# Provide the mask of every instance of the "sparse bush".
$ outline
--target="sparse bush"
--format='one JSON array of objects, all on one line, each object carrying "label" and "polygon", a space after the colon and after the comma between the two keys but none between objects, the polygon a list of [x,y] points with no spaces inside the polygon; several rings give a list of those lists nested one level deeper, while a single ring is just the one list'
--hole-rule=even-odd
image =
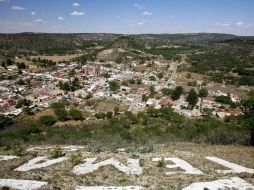
[{"label": "sparse bush", "polygon": [[73,153],[70,155],[70,159],[73,166],[80,164],[82,161],[82,156],[81,152],[76,152],[78,153]]},{"label": "sparse bush", "polygon": [[108,119],[112,118],[113,114],[113,112],[109,111],[110,112],[106,112],[108,113],[106,114]]},{"label": "sparse bush", "polygon": [[159,159],[157,166],[161,168],[162,168],[166,167],[166,163],[164,157],[160,160]]},{"label": "sparse bush", "polygon": [[12,148],[12,151],[14,155],[19,156],[23,156],[25,153],[25,149],[22,145],[18,144],[16,146],[15,144]]},{"label": "sparse bush", "polygon": [[98,153],[102,152],[102,145],[100,145],[95,143],[91,143],[89,144],[88,145],[88,150],[91,152]]},{"label": "sparse bush", "polygon": [[71,119],[76,120],[83,120],[84,119],[83,114],[81,111],[75,108],[72,108],[69,112],[69,117],[70,115]]},{"label": "sparse bush", "polygon": [[54,116],[50,115],[44,115],[39,118],[39,123],[46,126],[51,126],[55,124],[56,120]]},{"label": "sparse bush", "polygon": [[59,145],[55,145],[52,149],[50,153],[51,157],[54,158],[58,158],[65,155],[62,150],[62,149]]}]

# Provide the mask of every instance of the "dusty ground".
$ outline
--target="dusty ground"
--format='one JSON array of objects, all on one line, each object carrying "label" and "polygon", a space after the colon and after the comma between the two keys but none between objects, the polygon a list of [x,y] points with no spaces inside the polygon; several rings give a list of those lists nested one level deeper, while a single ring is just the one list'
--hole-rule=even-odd
[{"label": "dusty ground", "polygon": [[[92,173],[80,176],[77,176],[71,173],[73,166],[69,160],[43,169],[38,169],[27,172],[17,172],[12,170],[36,156],[32,151],[28,153],[20,159],[5,161],[0,161],[0,178],[7,178],[24,179],[44,181],[49,182],[49,187],[46,189],[74,189],[75,185],[90,186],[97,186],[101,185],[110,186],[127,186],[132,185],[142,186],[148,190],[166,190],[170,189],[175,190],[181,189],[189,185],[194,182],[211,181],[231,177],[239,177],[250,183],[254,184],[254,174],[243,173],[241,174],[217,174],[216,169],[226,169],[221,166],[205,159],[205,156],[215,156],[250,168],[254,168],[254,148],[238,146],[223,146],[201,145],[189,143],[174,143],[170,144],[157,146],[157,151],[153,153],[140,154],[140,162],[144,172],[139,176],[131,175],[127,175],[110,166],[103,167]],[[158,167],[156,162],[150,160],[154,157],[176,157],[181,158],[200,170],[203,171],[204,175],[197,176],[184,174],[178,174],[169,176],[165,176],[165,172],[174,171],[175,169],[162,168]],[[105,150],[98,154],[92,153],[85,147],[82,153],[84,158],[93,157],[97,157],[98,161],[114,157],[126,164],[126,158],[132,158],[132,153],[120,152],[122,153],[113,153],[109,150]],[[49,152],[45,151],[40,151],[37,155],[49,155]],[[0,155],[5,155],[10,153],[0,149]],[[179,168],[175,171],[181,171]],[[71,154],[67,152],[67,156]]]}]

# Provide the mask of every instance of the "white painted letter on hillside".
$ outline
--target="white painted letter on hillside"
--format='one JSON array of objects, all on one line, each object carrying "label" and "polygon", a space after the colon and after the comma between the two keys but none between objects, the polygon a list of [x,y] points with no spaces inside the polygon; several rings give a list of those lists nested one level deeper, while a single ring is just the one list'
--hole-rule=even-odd
[{"label": "white painted letter on hillside", "polygon": [[227,179],[223,179],[210,182],[200,182],[194,183],[189,186],[182,189],[183,190],[202,190],[206,189],[213,190],[230,189],[245,190],[249,190],[254,189],[254,186],[249,183],[248,183],[242,179],[237,177],[232,177],[234,178]]},{"label": "white painted letter on hillside", "polygon": [[127,159],[127,166],[123,164],[119,161],[113,158],[111,158],[107,160],[96,163],[93,163],[98,159],[96,158],[88,158],[84,160],[85,162],[84,164],[80,164],[74,167],[72,171],[74,174],[78,175],[82,175],[87,174],[93,172],[97,170],[101,167],[103,166],[112,165],[119,170],[124,173],[130,175],[137,175],[142,174],[142,168],[140,167],[139,160],[137,159]]},{"label": "white painted letter on hillside", "polygon": [[[184,170],[184,172],[167,172],[166,175],[169,175],[178,173],[182,173],[196,175],[202,175],[203,173],[203,172],[194,167],[185,161],[179,158],[175,157],[168,157],[170,158],[165,158],[165,161],[171,161],[175,163],[171,165],[166,165],[166,167],[171,169],[174,168],[180,168]],[[163,159],[161,158],[152,158],[152,161],[158,162],[159,161]]]},{"label": "white painted letter on hillside", "polygon": [[66,157],[62,157],[50,160],[46,158],[48,157],[38,157],[36,158],[35,158],[31,160],[19,167],[14,170],[17,171],[30,171],[30,170],[43,168],[53,165],[57,163],[59,163],[65,160],[67,160],[67,158]]},{"label": "white painted letter on hillside", "polygon": [[0,155],[0,161],[4,161],[20,158],[16,156],[6,155],[7,156]]},{"label": "white painted letter on hillside", "polygon": [[243,172],[250,173],[254,173],[254,169],[247,168],[243,166],[233,163],[230,162],[216,157],[207,157],[205,158],[211,161],[215,162],[221,165],[231,169],[232,170],[217,170],[218,173],[228,174],[229,173],[245,173]]},{"label": "white painted letter on hillside", "polygon": [[35,190],[40,189],[46,186],[49,183],[41,181],[27,180],[8,179],[0,179],[0,188],[3,187],[8,187],[12,189],[25,190]]},{"label": "white painted letter on hillside", "polygon": [[117,187],[111,186],[108,187],[104,186],[84,187],[86,186],[77,186],[75,190],[144,190],[144,188],[143,187],[135,186]]}]

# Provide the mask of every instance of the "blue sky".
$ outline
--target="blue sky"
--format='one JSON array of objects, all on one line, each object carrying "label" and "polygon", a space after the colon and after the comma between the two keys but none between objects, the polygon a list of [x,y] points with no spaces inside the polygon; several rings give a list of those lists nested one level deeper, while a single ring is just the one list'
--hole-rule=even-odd
[{"label": "blue sky", "polygon": [[185,33],[210,32],[227,33],[241,35],[254,35],[254,0],[0,0],[0,33],[33,32],[57,32],[66,33],[75,32],[120,33],[133,34],[142,33]]}]

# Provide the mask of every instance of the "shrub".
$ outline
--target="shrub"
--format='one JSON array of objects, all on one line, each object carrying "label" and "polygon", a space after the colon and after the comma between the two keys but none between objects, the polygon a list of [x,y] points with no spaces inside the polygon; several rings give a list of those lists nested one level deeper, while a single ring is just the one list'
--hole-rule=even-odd
[{"label": "shrub", "polygon": [[136,151],[136,152],[143,153],[151,153],[156,151],[156,147],[153,143],[149,143],[145,145],[145,146],[137,148]]},{"label": "shrub", "polygon": [[173,90],[169,88],[164,88],[162,89],[161,90],[161,91],[163,94],[168,96],[172,94],[173,92]]},{"label": "shrub", "polygon": [[208,95],[208,90],[205,88],[201,88],[199,91],[199,92],[198,96],[202,98],[209,96]]},{"label": "shrub", "polygon": [[106,112],[108,113],[106,114],[108,119],[112,118],[113,114],[113,112],[109,111],[110,112]]},{"label": "shrub", "polygon": [[160,160],[159,159],[157,166],[161,168],[162,168],[166,167],[166,163],[164,157]]},{"label": "shrub", "polygon": [[73,108],[69,111],[69,117],[70,115],[71,119],[76,120],[83,120],[84,119],[83,114],[80,110]]},{"label": "shrub", "polygon": [[100,119],[105,119],[106,115],[106,114],[102,112],[99,112],[95,114],[95,118]]},{"label": "shrub", "polygon": [[79,153],[73,153],[70,155],[70,159],[73,166],[80,164],[82,161],[82,156],[81,152],[77,152]]},{"label": "shrub", "polygon": [[111,91],[117,91],[120,87],[119,83],[116,81],[110,81],[109,83],[109,87]]},{"label": "shrub", "polygon": [[57,158],[63,156],[64,156],[64,154],[61,147],[59,145],[55,145],[52,149],[50,153],[50,154],[52,158]]},{"label": "shrub", "polygon": [[102,146],[98,144],[94,143],[90,143],[89,145],[88,143],[88,150],[95,153],[99,153],[102,152]]},{"label": "shrub", "polygon": [[8,126],[12,124],[13,123],[12,119],[3,115],[0,115],[0,129]]},{"label": "shrub", "polygon": [[44,115],[39,118],[39,123],[46,126],[51,126],[55,124],[56,120],[54,116],[50,115]]},{"label": "shrub", "polygon": [[25,153],[25,149],[22,145],[18,144],[19,145],[15,145],[12,149],[13,154],[17,156],[23,156]]},{"label": "shrub", "polygon": [[66,111],[64,103],[58,102],[59,103],[54,103],[52,104],[52,108],[53,108],[55,113],[60,121],[66,121],[68,118],[68,112]]}]

